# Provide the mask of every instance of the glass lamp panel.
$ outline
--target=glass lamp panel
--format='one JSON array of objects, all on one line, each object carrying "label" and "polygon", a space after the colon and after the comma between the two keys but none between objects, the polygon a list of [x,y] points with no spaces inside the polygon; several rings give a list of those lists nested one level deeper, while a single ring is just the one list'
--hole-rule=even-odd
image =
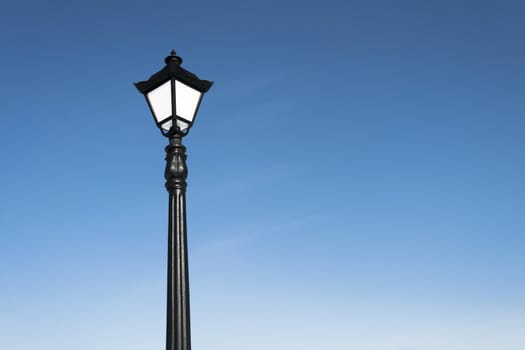
[{"label": "glass lamp panel", "polygon": [[[189,128],[189,124],[179,119],[177,119],[177,126],[181,129],[179,130],[184,131],[188,129]],[[172,121],[173,120],[169,119],[168,120],[161,124],[161,128],[166,131],[169,131],[172,125]]]},{"label": "glass lamp panel", "polygon": [[199,104],[202,93],[177,80],[175,84],[176,96],[176,115],[190,122],[193,122],[194,117]]},{"label": "glass lamp panel", "polygon": [[177,119],[177,126],[179,127],[181,131],[185,131],[187,128],[188,130],[189,124],[179,119]]},{"label": "glass lamp panel", "polygon": [[161,85],[147,94],[148,100],[153,111],[154,116],[157,122],[158,123],[167,117],[171,116],[172,112],[171,87],[171,81],[167,81],[167,82]]},{"label": "glass lamp panel", "polygon": [[170,127],[171,129],[172,124],[172,120],[170,119],[168,119],[168,120],[161,124],[161,128],[166,131],[169,131]]}]

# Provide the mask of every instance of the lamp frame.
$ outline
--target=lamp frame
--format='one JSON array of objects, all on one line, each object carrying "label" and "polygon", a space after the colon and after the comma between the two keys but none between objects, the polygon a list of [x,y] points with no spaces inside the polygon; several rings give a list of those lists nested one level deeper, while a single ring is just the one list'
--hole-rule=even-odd
[{"label": "lamp frame", "polygon": [[[157,126],[163,135],[167,137],[174,134],[186,135],[193,125],[198,112],[203,95],[211,88],[214,82],[199,79],[196,75],[181,67],[182,60],[173,49],[170,55],[165,58],[165,67],[151,76],[148,80],[134,83],[135,87],[144,95],[151,113]],[[177,99],[175,86],[176,80],[201,93],[193,116],[193,120],[191,121],[176,115],[176,111]],[[170,90],[171,96],[171,116],[158,122],[148,96],[149,93],[167,82],[171,82]],[[177,124],[177,118],[189,125],[184,133]],[[172,124],[170,130],[166,131],[161,126],[171,118]]]}]

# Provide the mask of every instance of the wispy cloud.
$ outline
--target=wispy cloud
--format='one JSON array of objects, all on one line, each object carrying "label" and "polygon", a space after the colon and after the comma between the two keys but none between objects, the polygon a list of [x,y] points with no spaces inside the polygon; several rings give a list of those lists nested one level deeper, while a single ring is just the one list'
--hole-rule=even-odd
[{"label": "wispy cloud", "polygon": [[210,198],[241,193],[255,189],[260,189],[263,185],[277,182],[294,175],[293,167],[288,164],[277,164],[264,164],[262,168],[251,169],[250,172],[242,175],[238,175],[232,178],[222,179],[221,181],[198,188],[192,189],[192,196],[203,196],[206,198]]},{"label": "wispy cloud", "polygon": [[204,245],[195,248],[194,254],[198,256],[205,256],[228,253],[237,250],[242,249],[248,245],[256,244],[262,238],[267,239],[271,236],[282,236],[307,227],[314,222],[327,219],[331,214],[320,214],[318,213],[278,223],[272,222],[261,223],[263,222],[252,223],[250,226],[238,227],[234,229],[228,228],[224,230],[224,234],[221,234],[219,239],[211,241]]}]

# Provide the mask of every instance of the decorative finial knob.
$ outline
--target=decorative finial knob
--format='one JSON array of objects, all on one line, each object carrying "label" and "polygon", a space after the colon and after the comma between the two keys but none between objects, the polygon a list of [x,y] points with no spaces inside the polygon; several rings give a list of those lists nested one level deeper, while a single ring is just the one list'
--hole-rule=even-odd
[{"label": "decorative finial knob", "polygon": [[168,64],[169,62],[173,62],[178,65],[180,65],[182,62],[182,58],[176,55],[176,54],[175,50],[171,50],[170,56],[167,56],[165,59],[165,63]]}]

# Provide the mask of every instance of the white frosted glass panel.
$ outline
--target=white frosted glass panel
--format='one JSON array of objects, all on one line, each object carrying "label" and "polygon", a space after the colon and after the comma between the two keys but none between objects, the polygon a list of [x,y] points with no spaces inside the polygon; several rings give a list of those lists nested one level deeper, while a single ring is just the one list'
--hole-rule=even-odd
[{"label": "white frosted glass panel", "polygon": [[148,99],[153,111],[155,117],[158,122],[172,115],[171,96],[171,81],[168,81],[154,90],[153,90],[147,94]]},{"label": "white frosted glass panel", "polygon": [[181,130],[183,131],[187,129],[189,125],[189,124],[180,120],[177,120],[177,125],[180,129]]},{"label": "white frosted glass panel", "polygon": [[172,121],[171,119],[167,121],[162,124],[161,125],[162,129],[166,130],[166,132],[167,130],[168,132],[172,125]]},{"label": "white frosted glass panel", "polygon": [[[172,120],[170,119],[163,123],[161,126],[163,130],[169,131],[172,125]],[[180,129],[182,131],[186,130],[189,126],[189,124],[184,122],[180,120],[177,120],[177,125]]]},{"label": "white frosted glass panel", "polygon": [[198,106],[201,94],[200,92],[190,87],[183,83],[176,81],[176,114],[180,117],[192,122],[195,115],[196,110]]}]

